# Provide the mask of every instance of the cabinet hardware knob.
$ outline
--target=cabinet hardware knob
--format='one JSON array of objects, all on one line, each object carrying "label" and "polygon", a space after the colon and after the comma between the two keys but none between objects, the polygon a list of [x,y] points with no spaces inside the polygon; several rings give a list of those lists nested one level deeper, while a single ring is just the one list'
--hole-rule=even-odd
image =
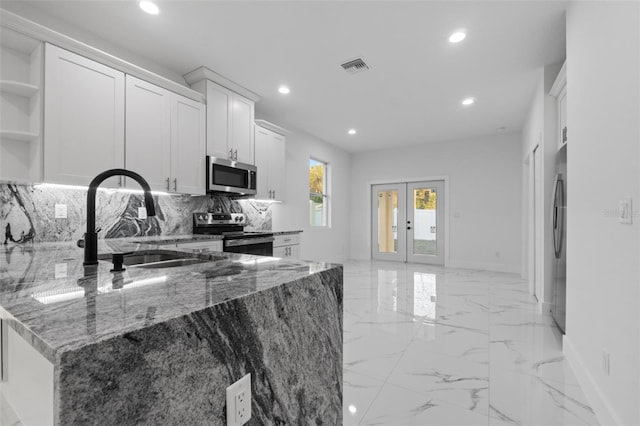
[{"label": "cabinet hardware knob", "polygon": [[174,191],[177,191],[177,178],[175,178],[174,181]]},{"label": "cabinet hardware knob", "polygon": [[166,178],[166,188],[168,192],[170,189],[170,178],[168,178],[170,177]]}]

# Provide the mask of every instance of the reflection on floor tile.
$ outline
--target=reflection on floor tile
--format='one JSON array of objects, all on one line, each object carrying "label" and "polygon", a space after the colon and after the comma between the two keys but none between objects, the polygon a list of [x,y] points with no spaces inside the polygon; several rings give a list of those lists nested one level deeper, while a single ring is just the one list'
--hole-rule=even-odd
[{"label": "reflection on floor tile", "polygon": [[535,300],[529,293],[527,284],[516,275],[475,270],[446,269],[434,266],[390,262],[352,261],[344,265],[344,425],[351,425],[597,425],[597,421],[562,353],[561,337],[549,315],[537,313]]}]

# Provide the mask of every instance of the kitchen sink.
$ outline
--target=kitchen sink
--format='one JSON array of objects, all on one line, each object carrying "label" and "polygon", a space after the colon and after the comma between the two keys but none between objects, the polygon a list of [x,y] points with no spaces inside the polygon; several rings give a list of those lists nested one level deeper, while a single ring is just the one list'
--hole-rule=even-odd
[{"label": "kitchen sink", "polygon": [[[146,250],[144,251],[138,251],[128,255],[124,256],[123,265],[151,269],[169,268],[185,266],[212,261],[227,259],[223,256],[204,256],[200,257],[181,252],[165,250]],[[112,253],[99,255],[97,259],[107,262],[112,262]]]}]

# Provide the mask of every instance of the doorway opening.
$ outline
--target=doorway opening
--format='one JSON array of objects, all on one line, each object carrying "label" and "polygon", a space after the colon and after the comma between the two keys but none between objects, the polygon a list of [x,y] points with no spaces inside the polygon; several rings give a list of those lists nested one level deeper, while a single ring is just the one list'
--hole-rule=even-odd
[{"label": "doorway opening", "polygon": [[444,181],[440,180],[433,181],[407,182],[390,184],[372,185],[372,259],[444,265],[444,242],[445,219],[444,210]]}]

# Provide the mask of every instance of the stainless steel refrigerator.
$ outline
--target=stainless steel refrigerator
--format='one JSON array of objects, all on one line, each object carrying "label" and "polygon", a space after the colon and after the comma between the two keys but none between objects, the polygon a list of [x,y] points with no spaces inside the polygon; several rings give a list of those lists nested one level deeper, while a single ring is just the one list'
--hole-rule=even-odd
[{"label": "stainless steel refrigerator", "polygon": [[554,198],[552,215],[553,227],[553,239],[555,255],[554,276],[551,312],[555,322],[564,335],[565,331],[566,321],[566,222],[566,202],[567,198],[566,185],[566,162],[558,164],[558,173],[556,177],[553,194]]}]

